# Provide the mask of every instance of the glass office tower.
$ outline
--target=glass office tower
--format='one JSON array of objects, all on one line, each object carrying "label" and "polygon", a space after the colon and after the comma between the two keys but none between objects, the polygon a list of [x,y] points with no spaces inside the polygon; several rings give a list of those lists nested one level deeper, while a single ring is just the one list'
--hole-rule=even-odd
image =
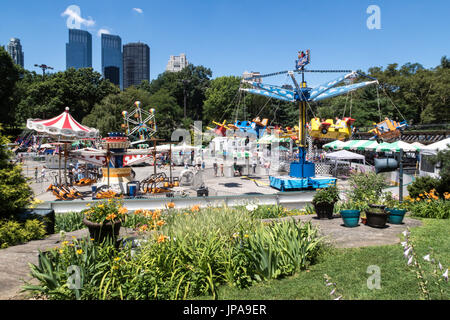
[{"label": "glass office tower", "polygon": [[122,88],[123,81],[122,76],[122,66],[123,62],[122,53],[122,42],[120,37],[118,36],[106,34],[101,34],[102,50],[102,72],[105,79],[109,79],[113,83],[117,85]]},{"label": "glass office tower", "polygon": [[144,80],[150,80],[150,49],[148,45],[138,42],[140,43],[133,43],[127,44],[123,46],[123,88],[125,89],[133,85],[136,86],[140,84]]},{"label": "glass office tower", "polygon": [[20,41],[20,39],[14,38],[12,38],[9,43],[7,47],[7,50],[14,62],[14,63],[23,67],[24,67],[24,55]]},{"label": "glass office tower", "polygon": [[66,69],[73,68],[77,69],[81,68],[85,68],[92,67],[92,35],[88,32],[83,30],[73,29],[69,29],[69,43],[66,44]]}]

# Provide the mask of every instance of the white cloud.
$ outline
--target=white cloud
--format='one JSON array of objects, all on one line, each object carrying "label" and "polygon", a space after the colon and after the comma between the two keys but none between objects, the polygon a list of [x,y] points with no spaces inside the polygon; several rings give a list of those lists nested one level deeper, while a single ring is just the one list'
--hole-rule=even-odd
[{"label": "white cloud", "polygon": [[102,28],[98,30],[97,35],[99,37],[101,37],[101,34],[110,34],[110,31],[108,29]]},{"label": "white cloud", "polygon": [[81,25],[85,25],[87,27],[91,27],[95,25],[95,21],[90,17],[86,19],[81,16],[81,11],[79,7],[74,5],[70,5],[61,15],[63,17],[68,16],[67,25],[70,28],[80,28]]},{"label": "white cloud", "polygon": [[143,14],[143,10],[140,8],[133,8],[134,11],[140,14]]}]

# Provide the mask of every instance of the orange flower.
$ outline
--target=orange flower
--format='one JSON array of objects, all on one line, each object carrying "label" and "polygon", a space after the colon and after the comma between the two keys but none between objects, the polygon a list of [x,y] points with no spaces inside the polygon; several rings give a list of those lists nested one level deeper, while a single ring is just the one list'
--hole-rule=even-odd
[{"label": "orange flower", "polygon": [[169,202],[166,206],[170,209],[175,207],[175,203],[171,202]]},{"label": "orange flower", "polygon": [[124,215],[128,213],[128,209],[124,207],[120,207],[118,211],[118,212],[120,215]]},{"label": "orange flower", "polygon": [[143,210],[141,209],[137,209],[139,210],[135,210],[134,213],[135,215],[139,215],[143,213]]},{"label": "orange flower", "polygon": [[106,218],[106,220],[110,220],[110,221],[114,220],[117,216],[116,214],[112,213],[113,214],[109,214]]},{"label": "orange flower", "polygon": [[166,240],[166,236],[162,235],[161,234],[158,238],[157,242],[160,243],[165,241]]},{"label": "orange flower", "polygon": [[161,227],[161,226],[165,225],[165,221],[163,220],[159,220],[157,223],[157,225]]},{"label": "orange flower", "polygon": [[194,205],[191,209],[191,211],[195,212],[196,211],[200,211],[200,206],[198,205]]},{"label": "orange flower", "polygon": [[160,215],[162,211],[160,209],[156,209],[154,212],[155,214]]}]

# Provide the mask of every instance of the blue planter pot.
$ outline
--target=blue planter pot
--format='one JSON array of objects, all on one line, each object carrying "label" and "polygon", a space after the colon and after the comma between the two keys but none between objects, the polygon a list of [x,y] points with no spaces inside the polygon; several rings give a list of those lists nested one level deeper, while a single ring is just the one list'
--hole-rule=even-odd
[{"label": "blue planter pot", "polygon": [[343,220],[345,226],[350,227],[354,227],[358,226],[358,224],[360,217],[360,210],[341,210],[340,213]]},{"label": "blue planter pot", "polygon": [[403,219],[406,212],[406,210],[404,209],[391,209],[389,208],[385,210],[390,212],[390,213],[388,222],[392,224],[402,224]]}]

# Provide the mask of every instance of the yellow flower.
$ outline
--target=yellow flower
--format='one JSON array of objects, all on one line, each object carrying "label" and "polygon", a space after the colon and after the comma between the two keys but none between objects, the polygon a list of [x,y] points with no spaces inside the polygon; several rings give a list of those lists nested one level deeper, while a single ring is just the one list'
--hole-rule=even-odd
[{"label": "yellow flower", "polygon": [[116,262],[117,262],[121,259],[118,257],[117,257],[113,260]]},{"label": "yellow flower", "polygon": [[244,238],[248,238],[250,236],[248,234],[244,234]]},{"label": "yellow flower", "polygon": [[104,204],[100,204],[99,203],[98,208],[104,208]]},{"label": "yellow flower", "polygon": [[418,196],[418,198],[416,198],[416,201],[420,201],[421,200]]},{"label": "yellow flower", "polygon": [[91,203],[89,203],[86,205],[87,207],[91,206]]},{"label": "yellow flower", "polygon": [[421,194],[419,194],[420,197],[424,197],[423,196],[422,192]]},{"label": "yellow flower", "polygon": [[427,202],[431,202],[431,200],[427,200]]},{"label": "yellow flower", "polygon": [[80,249],[75,252],[79,255],[80,255],[84,252],[82,251],[84,250]]},{"label": "yellow flower", "polygon": [[112,267],[114,270],[118,270],[120,268],[116,265]]},{"label": "yellow flower", "polygon": [[61,249],[59,251],[60,254],[63,254],[64,251]]},{"label": "yellow flower", "polygon": [[92,238],[89,240],[93,241],[96,239]]},{"label": "yellow flower", "polygon": [[67,241],[65,241],[61,244],[64,246],[68,245],[70,243]]}]

